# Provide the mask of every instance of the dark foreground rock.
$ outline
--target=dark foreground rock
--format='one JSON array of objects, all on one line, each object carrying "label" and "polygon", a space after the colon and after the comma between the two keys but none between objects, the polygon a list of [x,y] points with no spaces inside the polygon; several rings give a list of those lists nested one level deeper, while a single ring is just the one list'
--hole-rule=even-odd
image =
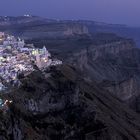
[{"label": "dark foreground rock", "polygon": [[60,66],[62,67],[52,68],[46,73],[42,73],[38,70],[22,80],[23,84],[20,89],[16,89],[7,95],[3,95],[3,98],[13,100],[13,103],[9,106],[9,110],[6,114],[1,112],[0,119],[0,140],[98,140],[140,140],[140,117],[136,113],[131,110],[120,101],[111,94],[104,90],[95,83],[90,83],[83,80],[80,73],[79,73],[73,68],[69,66]]}]

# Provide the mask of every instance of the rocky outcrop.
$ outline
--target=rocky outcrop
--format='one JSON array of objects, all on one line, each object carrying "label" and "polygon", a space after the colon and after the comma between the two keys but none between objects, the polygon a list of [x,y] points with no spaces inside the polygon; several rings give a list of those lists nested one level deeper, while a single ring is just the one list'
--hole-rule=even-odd
[{"label": "rocky outcrop", "polygon": [[113,139],[123,140],[130,139],[135,140],[139,140],[140,122],[139,117],[136,113],[131,110],[111,94],[103,89],[96,83],[92,83],[86,82],[77,70],[71,66],[63,65],[63,66],[55,68],[54,67],[47,71],[52,75],[46,79],[43,74],[38,71],[35,72],[30,75],[22,80],[23,85],[19,89],[12,91],[7,95],[3,95],[3,98],[8,98],[13,100],[13,104],[9,105],[9,111],[4,114],[1,111],[0,120],[0,129],[1,131],[0,136],[2,140],[11,140],[30,140],[34,139],[39,140],[63,140],[61,139],[70,140],[87,140],[94,139],[115,140]]},{"label": "rocky outcrop", "polygon": [[87,34],[85,35],[89,34],[88,28],[85,26],[81,24],[82,25],[78,24],[71,24],[70,26],[66,27],[66,31],[64,31],[64,35],[69,36],[76,34],[78,35],[82,35]]}]

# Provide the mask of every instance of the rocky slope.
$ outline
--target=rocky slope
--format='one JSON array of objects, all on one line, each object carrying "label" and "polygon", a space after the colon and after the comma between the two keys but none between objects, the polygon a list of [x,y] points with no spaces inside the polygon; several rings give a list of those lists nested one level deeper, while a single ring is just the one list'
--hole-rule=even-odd
[{"label": "rocky slope", "polygon": [[103,34],[101,34],[101,41],[99,38],[100,38],[98,34],[98,40],[97,38],[92,39],[92,40],[87,47],[83,48],[80,50],[76,52],[76,51],[68,55],[69,58],[65,59],[69,63],[73,64],[73,65],[78,67],[82,71],[85,76],[85,78],[91,81],[95,81],[100,85],[101,85],[107,89],[120,99],[126,102],[136,110],[136,108],[138,112],[140,110],[137,108],[138,104],[136,104],[140,101],[137,101],[140,94],[139,95],[140,71],[140,66],[139,68],[140,60],[140,49],[135,47],[135,43],[131,40],[117,37],[114,36],[112,40],[107,40],[107,38],[103,39]]},{"label": "rocky slope", "polygon": [[38,70],[27,77],[22,79],[23,84],[22,84],[21,88],[17,89],[6,95],[3,95],[3,98],[13,99],[13,103],[9,107],[9,111],[3,114],[1,111],[0,120],[0,139],[3,140],[61,140],[92,140],[96,139],[113,140],[140,140],[140,120],[138,115],[127,107],[121,102],[113,96],[108,92],[99,87],[97,83],[90,83],[84,80],[78,71],[70,66],[65,65],[56,68],[52,68],[46,72],[42,73]]},{"label": "rocky slope", "polygon": [[133,40],[120,37],[114,34],[108,33],[101,33],[95,35],[91,37],[87,36],[81,36],[72,38],[68,38],[55,40],[43,39],[45,40],[31,40],[31,42],[35,42],[35,46],[41,46],[46,43],[48,49],[55,55],[66,63],[69,63],[80,69],[83,73],[86,79],[92,81],[96,81],[98,84],[107,89],[111,92],[121,100],[128,104],[135,110],[140,111],[139,103],[140,104],[139,96],[140,70],[139,63],[140,65],[140,49],[136,47],[136,45]]}]

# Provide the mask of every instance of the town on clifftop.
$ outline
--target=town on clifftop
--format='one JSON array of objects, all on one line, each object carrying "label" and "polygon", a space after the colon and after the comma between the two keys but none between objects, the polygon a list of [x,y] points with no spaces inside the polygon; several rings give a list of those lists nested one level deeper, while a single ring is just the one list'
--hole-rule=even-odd
[{"label": "town on clifftop", "polygon": [[30,73],[34,71],[34,65],[35,65],[41,70],[51,66],[61,65],[62,63],[63,62],[57,59],[53,59],[48,51],[45,46],[41,49],[35,48],[33,44],[26,44],[25,41],[19,38],[17,38],[11,35],[5,34],[4,32],[0,32],[0,91],[5,90],[6,86],[6,85],[19,86],[20,86],[20,81],[18,78],[18,76],[22,74],[22,75],[26,76],[30,74]]}]

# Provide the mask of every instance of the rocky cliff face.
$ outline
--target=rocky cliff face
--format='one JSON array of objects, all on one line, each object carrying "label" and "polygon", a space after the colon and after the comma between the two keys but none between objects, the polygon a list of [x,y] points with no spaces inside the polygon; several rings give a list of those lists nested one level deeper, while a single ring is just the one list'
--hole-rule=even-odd
[{"label": "rocky cliff face", "polygon": [[66,31],[64,31],[64,35],[68,36],[71,35],[77,34],[78,35],[82,35],[87,34],[85,35],[89,34],[88,28],[85,26],[81,24],[82,25],[78,24],[73,25],[75,24],[68,26],[66,29]]},{"label": "rocky cliff face", "polygon": [[[132,60],[135,54],[134,53],[138,51],[136,47],[135,49],[135,45],[133,41],[131,40],[119,40],[115,41],[112,41],[108,43],[98,44],[94,44],[94,42],[92,42],[92,45],[90,45],[82,49],[80,50],[82,51],[73,54],[74,57],[71,58],[70,62],[79,64],[80,66],[83,70],[87,67],[96,68],[92,70],[97,72],[97,74],[93,74],[94,78],[94,80],[101,81],[105,78],[107,78],[110,80],[116,79],[116,75],[112,74],[110,73],[110,69],[112,69],[112,73],[113,73],[113,68],[115,73],[115,68],[116,68],[118,64],[119,66],[124,64],[125,62],[127,66],[128,65],[133,65],[137,62],[134,61],[138,58],[135,58],[135,60]],[[99,77],[99,72],[99,70],[101,74]],[[128,61],[128,59],[131,59],[131,61]],[[136,61],[139,61],[139,57],[138,60]],[[107,72],[109,74],[107,75]],[[122,77],[124,77],[123,75]],[[138,54],[139,56],[139,53]],[[111,67],[112,65],[112,68]],[[90,71],[90,68],[89,69]]]},{"label": "rocky cliff face", "polygon": [[[3,95],[3,98],[13,99],[13,103],[9,106],[9,110],[6,114],[1,112],[0,118],[0,138],[3,140],[63,140],[61,139],[70,140],[88,140],[93,139],[116,140],[139,140],[140,123],[139,116],[114,97],[108,92],[99,87],[97,83],[93,83],[85,82],[84,80],[78,71],[70,66],[64,66],[53,68],[44,73],[37,71],[22,80],[22,86],[18,89],[17,89],[6,95]],[[50,76],[46,79],[44,75],[49,73]]]},{"label": "rocky cliff face", "polygon": [[73,54],[71,58],[69,60],[73,65],[78,66],[80,70],[84,73],[86,79],[98,82],[99,85],[101,85],[110,91],[116,96],[120,99],[132,106],[133,103],[133,108],[136,109],[137,107],[136,101],[140,94],[139,95],[140,71],[140,51],[139,49],[135,47],[135,43],[131,40],[121,38],[115,39],[109,41],[103,42],[105,41],[94,42],[89,46],[84,49],[81,49],[81,51]]}]

